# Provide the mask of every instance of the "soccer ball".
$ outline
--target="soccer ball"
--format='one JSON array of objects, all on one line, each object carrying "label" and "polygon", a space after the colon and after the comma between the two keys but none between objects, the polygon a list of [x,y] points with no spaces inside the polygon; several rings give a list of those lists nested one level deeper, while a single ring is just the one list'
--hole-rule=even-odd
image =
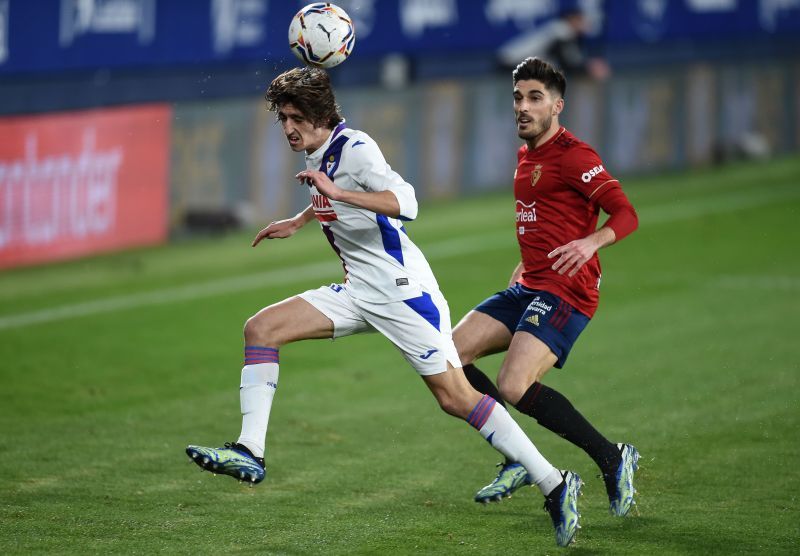
[{"label": "soccer ball", "polygon": [[324,68],[331,68],[345,61],[352,51],[355,43],[355,33],[352,21],[343,9],[331,3],[314,3],[304,7],[293,17],[289,29],[288,37],[291,50],[299,59],[307,65]]}]

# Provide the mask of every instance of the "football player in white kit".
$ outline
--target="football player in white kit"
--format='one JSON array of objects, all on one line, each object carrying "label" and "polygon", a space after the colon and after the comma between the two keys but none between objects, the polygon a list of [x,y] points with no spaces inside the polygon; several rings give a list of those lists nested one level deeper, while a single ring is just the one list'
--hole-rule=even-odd
[{"label": "football player in white kit", "polygon": [[262,309],[245,323],[245,356],[240,385],[242,427],[239,439],[220,448],[189,446],[185,452],[202,468],[256,484],[265,478],[264,458],[265,441],[270,411],[278,380],[280,346],[305,339],[336,338],[364,332],[378,331],[394,344],[422,378],[445,412],[468,421],[498,452],[525,466],[532,480],[559,511],[551,512],[558,544],[564,546],[573,540],[578,527],[577,499],[582,481],[574,472],[557,470],[543,457],[505,409],[492,398],[473,389],[464,376],[452,338],[449,309],[425,257],[407,235],[402,222],[416,218],[418,207],[413,188],[387,164],[377,144],[365,133],[345,127],[327,73],[319,68],[293,68],[274,79],[266,93],[269,109],[275,112],[293,152],[305,151],[306,169],[295,176],[308,188],[312,203],[295,217],[271,223],[257,234],[253,247],[264,239],[287,238],[316,218],[326,238],[343,263],[345,282],[310,290]]}]

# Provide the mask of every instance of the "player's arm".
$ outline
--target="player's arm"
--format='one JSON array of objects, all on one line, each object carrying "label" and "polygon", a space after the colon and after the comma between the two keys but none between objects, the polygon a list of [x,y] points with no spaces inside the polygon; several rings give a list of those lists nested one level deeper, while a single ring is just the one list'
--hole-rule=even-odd
[{"label": "player's arm", "polygon": [[571,278],[600,249],[621,240],[634,231],[638,226],[638,217],[633,207],[620,187],[616,185],[601,192],[595,201],[609,217],[601,228],[584,238],[573,241],[563,246],[558,247],[548,254],[548,259],[558,257],[552,268],[562,274],[567,273]]},{"label": "player's arm", "polygon": [[594,150],[584,144],[570,151],[565,157],[561,176],[565,183],[581,193],[589,203],[597,205],[610,216],[601,228],[588,235],[558,247],[548,254],[548,258],[555,259],[552,269],[563,275],[574,276],[586,262],[590,260],[599,249],[619,241],[637,228],[638,218],[634,209],[622,190],[618,181],[605,169],[602,161]]},{"label": "player's arm", "polygon": [[615,234],[614,229],[604,226],[595,232],[584,238],[570,242],[551,251],[548,255],[550,259],[558,257],[551,268],[561,274],[568,273],[568,276],[573,277],[585,263],[589,261],[596,252],[596,251],[605,246],[615,242]]},{"label": "player's arm", "polygon": [[359,135],[359,139],[345,145],[348,171],[361,190],[344,190],[331,181],[324,172],[306,171],[298,174],[299,179],[309,179],[321,194],[333,200],[362,208],[387,216],[404,220],[412,220],[417,217],[418,205],[413,187],[389,166],[376,143],[365,135]]},{"label": "player's arm", "polygon": [[522,261],[520,261],[514,270],[509,281],[509,287],[513,286],[516,283],[520,280],[524,271],[524,266]]},{"label": "player's arm", "polygon": [[310,221],[315,218],[312,205],[309,205],[306,209],[291,218],[273,222],[259,232],[252,242],[253,248],[264,239],[279,239],[288,238]]},{"label": "player's arm", "polygon": [[319,193],[332,200],[345,203],[372,211],[378,214],[382,214],[390,217],[397,218],[401,216],[401,207],[397,196],[391,190],[377,191],[353,191],[340,188],[322,171],[306,170],[295,175],[301,182],[306,180],[315,186]]}]

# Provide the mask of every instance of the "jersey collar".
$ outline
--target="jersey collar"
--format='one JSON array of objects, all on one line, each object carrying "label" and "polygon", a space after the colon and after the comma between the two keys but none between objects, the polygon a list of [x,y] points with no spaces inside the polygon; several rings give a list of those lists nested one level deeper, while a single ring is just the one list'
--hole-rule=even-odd
[{"label": "jersey collar", "polygon": [[554,135],[544,143],[531,150],[529,147],[528,152],[538,152],[547,147],[557,140],[566,130],[565,126],[561,126]]},{"label": "jersey collar", "polygon": [[305,158],[312,163],[321,159],[333,140],[346,128],[346,124],[345,120],[341,120],[341,122],[334,128],[329,136],[321,146],[311,154],[306,154]]}]

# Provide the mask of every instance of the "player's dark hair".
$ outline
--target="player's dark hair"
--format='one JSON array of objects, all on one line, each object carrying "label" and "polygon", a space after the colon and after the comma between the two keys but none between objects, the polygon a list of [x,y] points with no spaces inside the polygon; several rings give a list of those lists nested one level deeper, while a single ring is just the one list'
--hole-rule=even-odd
[{"label": "player's dark hair", "polygon": [[279,75],[272,81],[265,94],[269,110],[277,113],[281,106],[289,102],[302,113],[316,127],[335,128],[343,119],[340,113],[340,108],[337,104],[328,74],[322,69],[305,66],[301,68],[294,68]]},{"label": "player's dark hair", "polygon": [[539,58],[533,57],[528,57],[515,67],[512,73],[513,82],[515,86],[521,80],[537,80],[544,84],[545,88],[553,92],[558,93],[561,98],[564,98],[566,90],[566,80],[563,72],[547,62]]}]

